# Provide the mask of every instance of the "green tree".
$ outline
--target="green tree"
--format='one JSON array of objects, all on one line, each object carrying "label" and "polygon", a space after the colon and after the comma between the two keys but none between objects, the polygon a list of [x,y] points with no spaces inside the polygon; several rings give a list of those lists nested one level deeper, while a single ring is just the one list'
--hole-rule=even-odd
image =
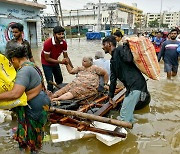
[{"label": "green tree", "polygon": [[136,28],[140,28],[140,23],[135,23],[135,26]]},{"label": "green tree", "polygon": [[150,21],[149,23],[149,27],[154,28],[159,26],[159,24],[158,19],[153,20],[155,21]]},{"label": "green tree", "polygon": [[161,27],[166,28],[168,28],[168,24],[161,24]]}]

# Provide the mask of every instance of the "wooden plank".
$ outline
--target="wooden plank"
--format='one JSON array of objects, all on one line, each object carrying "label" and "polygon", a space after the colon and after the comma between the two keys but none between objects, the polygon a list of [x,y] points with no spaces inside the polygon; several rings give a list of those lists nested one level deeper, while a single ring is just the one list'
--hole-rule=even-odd
[{"label": "wooden plank", "polygon": [[[94,115],[101,116],[102,116],[108,112],[109,110],[113,108],[113,105],[108,102],[104,105],[103,104],[103,108],[102,106],[98,111],[94,113]],[[115,96],[113,99],[113,101],[118,101],[115,103],[117,103],[121,102],[117,100],[120,99],[122,101],[124,97],[122,96],[125,94],[126,90],[124,89],[121,91],[116,95]]]},{"label": "wooden plank", "polygon": [[[88,105],[84,105],[83,107],[78,110],[78,111],[82,112],[86,112],[90,109],[89,108],[93,107],[98,103],[105,101],[107,98],[108,100],[108,95],[102,97],[98,99],[97,99],[89,104]],[[116,88],[116,93],[120,93],[119,92],[124,90],[124,87],[121,88],[117,89]]]},{"label": "wooden plank", "polygon": [[99,103],[107,99],[108,97],[109,96],[104,96],[94,101],[87,105],[85,105],[77,111],[83,112],[87,112],[89,109],[90,108],[95,106],[97,102],[98,103]]},{"label": "wooden plank", "polygon": [[63,123],[68,121],[70,119],[67,117],[65,117],[59,120]]},{"label": "wooden plank", "polygon": [[87,119],[101,122],[112,124],[117,126],[121,126],[126,128],[130,128],[130,129],[132,128],[132,124],[128,122],[117,120],[109,118],[105,118],[105,117],[98,116],[91,114],[84,113],[77,111],[66,110],[54,108],[55,107],[51,107],[49,110],[49,112],[57,113],[61,113],[62,114],[74,116]]},{"label": "wooden plank", "polygon": [[84,131],[86,128],[86,126],[81,124],[81,126],[80,124],[77,128],[78,131]]},{"label": "wooden plank", "polygon": [[[82,130],[85,131],[89,131],[96,132],[101,134],[110,135],[114,137],[118,137],[125,138],[126,136],[126,134],[124,133],[119,132],[115,131],[107,130],[99,128],[92,127],[88,125],[82,124],[81,127],[79,127],[80,128],[84,129]],[[67,122],[62,124],[70,127],[78,128],[78,127],[79,125],[77,124]],[[61,122],[56,120],[51,120],[53,119],[49,120],[53,123],[60,123],[61,125]]]}]

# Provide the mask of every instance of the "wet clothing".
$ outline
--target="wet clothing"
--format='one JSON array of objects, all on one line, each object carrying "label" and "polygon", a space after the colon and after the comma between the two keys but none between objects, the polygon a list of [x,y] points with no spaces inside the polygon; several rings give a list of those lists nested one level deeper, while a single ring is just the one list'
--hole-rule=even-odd
[{"label": "wet clothing", "polygon": [[147,92],[147,84],[144,77],[140,71],[136,66],[133,61],[133,56],[128,45],[124,44],[123,46],[119,46],[112,51],[111,66],[111,72],[109,94],[110,98],[113,98],[116,86],[116,82],[118,78],[122,82],[126,88],[126,94],[122,104],[122,107],[120,113],[120,120],[129,122],[133,122],[133,113],[136,106],[139,103],[141,92]]},{"label": "wet clothing", "polygon": [[178,72],[178,65],[176,66],[170,65],[172,64],[164,63],[164,72],[172,72],[170,71],[174,72]]},{"label": "wet clothing", "polygon": [[23,40],[21,44],[19,44],[15,38],[7,42],[5,51],[5,55],[7,51],[12,50],[13,50],[19,46],[21,46],[21,45],[26,47],[27,51],[27,56],[29,59],[33,58],[33,55],[32,54],[30,45],[28,41],[24,39]]},{"label": "wet clothing", "polygon": [[141,91],[138,90],[134,90],[132,91],[124,98],[122,106],[120,112],[120,118],[119,120],[131,122],[131,123],[134,122],[133,114],[136,104],[138,103]]},{"label": "wet clothing", "polygon": [[43,65],[42,63],[42,66],[44,73],[47,83],[47,89],[52,92],[53,92],[53,86],[51,83],[50,85],[48,81],[53,81],[53,75],[54,77],[56,84],[58,84],[58,85],[62,83],[63,82],[63,78],[60,66],[58,65],[60,64],[53,65],[55,66]]},{"label": "wet clothing", "polygon": [[160,61],[161,57],[163,57],[164,63],[170,64],[170,65],[174,66],[178,66],[178,59],[179,53],[177,51],[178,44],[180,43],[180,42],[179,42],[176,40],[166,40],[163,44],[160,52],[158,56],[158,61]]},{"label": "wet clothing", "polygon": [[[102,74],[101,72],[105,70],[101,68],[96,66],[92,66],[90,67],[85,69],[84,67],[78,67],[73,69],[77,74],[76,78],[70,83],[64,87],[59,90],[60,95],[61,95],[67,92],[71,92],[75,99],[79,99],[91,96],[97,93],[98,92],[97,89],[99,85],[99,75],[103,75]],[[97,69],[94,69],[95,68]]]},{"label": "wet clothing", "polygon": [[[32,99],[28,101],[28,106],[21,107],[17,107],[13,109],[17,115],[18,119],[18,129],[16,134],[14,137],[19,144],[19,148],[22,149],[28,149],[31,151],[37,151],[41,148],[44,135],[44,125],[46,124],[47,120],[48,111],[50,104],[50,100],[48,96],[46,95],[44,91],[41,91],[37,96]],[[23,86],[27,89],[24,91],[27,91],[36,87],[41,83],[41,77],[34,67],[30,66],[23,66],[22,68],[17,71],[17,74],[15,83]]]},{"label": "wet clothing", "polygon": [[50,63],[45,60],[45,58],[44,54],[49,54],[50,56],[50,58],[57,60],[58,58],[61,54],[62,53],[67,51],[67,43],[63,40],[60,44],[56,44],[55,39],[54,37],[48,39],[44,42],[44,46],[43,49],[41,53],[41,61],[43,69],[47,83],[47,89],[52,92],[53,92],[53,85],[49,83],[49,81],[53,81],[53,77],[54,77],[56,84],[61,84],[63,82],[63,78],[59,64],[54,63]]}]

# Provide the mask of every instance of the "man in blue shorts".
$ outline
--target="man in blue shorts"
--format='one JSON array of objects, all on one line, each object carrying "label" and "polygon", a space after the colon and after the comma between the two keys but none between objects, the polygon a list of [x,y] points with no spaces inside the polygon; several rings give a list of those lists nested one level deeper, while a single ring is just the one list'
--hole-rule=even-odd
[{"label": "man in blue shorts", "polygon": [[158,56],[158,61],[162,60],[161,59],[161,57],[163,57],[164,63],[164,71],[167,72],[167,79],[171,79],[172,76],[176,76],[178,71],[178,60],[179,52],[178,54],[177,49],[178,45],[180,42],[177,41],[176,38],[178,34],[178,33],[177,29],[174,29],[170,31],[170,40],[166,40],[163,44],[160,52]]}]

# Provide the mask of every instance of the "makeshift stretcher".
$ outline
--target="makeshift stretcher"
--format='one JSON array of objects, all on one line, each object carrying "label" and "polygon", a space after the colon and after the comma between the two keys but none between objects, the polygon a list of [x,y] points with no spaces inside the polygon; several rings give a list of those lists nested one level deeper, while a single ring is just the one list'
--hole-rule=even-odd
[{"label": "makeshift stretcher", "polygon": [[[127,131],[123,128],[132,128],[132,124],[130,123],[104,117],[112,108],[113,110],[113,105],[108,102],[108,97],[107,93],[98,93],[98,95],[92,97],[86,98],[83,100],[73,100],[72,103],[76,103],[72,110],[72,106],[69,108],[64,106],[65,102],[61,102],[61,105],[55,105],[50,108],[50,122],[53,123],[50,128],[50,132],[51,136],[53,142],[59,142],[78,139],[83,138],[89,136],[96,136],[97,139],[109,146],[110,146],[119,142],[126,139]],[[125,88],[120,88],[116,90],[116,96],[112,99],[116,102],[115,106],[119,104],[124,98]]]}]

